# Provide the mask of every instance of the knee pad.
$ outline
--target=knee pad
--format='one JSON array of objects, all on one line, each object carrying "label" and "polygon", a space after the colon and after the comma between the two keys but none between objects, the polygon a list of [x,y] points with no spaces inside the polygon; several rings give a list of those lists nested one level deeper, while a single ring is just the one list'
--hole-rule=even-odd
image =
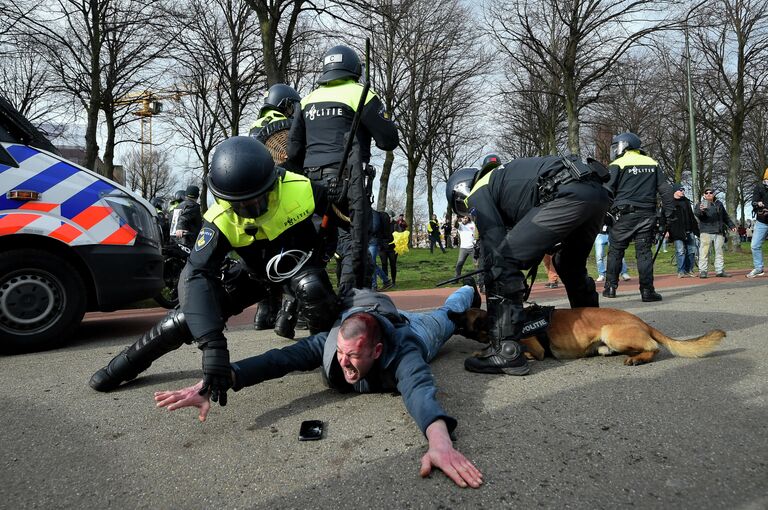
[{"label": "knee pad", "polygon": [[302,271],[291,279],[291,289],[298,300],[301,315],[306,318],[310,330],[319,331],[328,331],[337,318],[339,311],[338,299],[334,292],[326,271],[320,268],[312,268]]},{"label": "knee pad", "polygon": [[189,344],[194,340],[187,324],[183,313],[177,308],[170,311],[135,343],[124,352],[131,362],[142,365],[146,363],[147,368],[150,363],[164,354],[178,348],[185,343]]}]

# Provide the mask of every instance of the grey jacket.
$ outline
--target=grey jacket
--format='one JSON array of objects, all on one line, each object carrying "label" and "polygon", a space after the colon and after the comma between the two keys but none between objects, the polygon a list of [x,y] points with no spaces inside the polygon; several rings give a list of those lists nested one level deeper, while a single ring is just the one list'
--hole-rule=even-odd
[{"label": "grey jacket", "polygon": [[711,205],[702,211],[700,207],[701,202],[695,206],[694,213],[699,221],[700,233],[716,234],[725,235],[727,229],[735,227],[735,223],[730,218],[722,202],[716,199]]}]

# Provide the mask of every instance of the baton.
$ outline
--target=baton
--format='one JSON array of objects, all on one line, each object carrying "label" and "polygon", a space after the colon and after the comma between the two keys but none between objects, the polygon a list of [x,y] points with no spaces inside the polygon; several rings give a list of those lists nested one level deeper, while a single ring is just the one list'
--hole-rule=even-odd
[{"label": "baton", "polygon": [[436,288],[447,284],[452,283],[471,276],[485,272],[485,269],[479,269],[474,271],[452,278],[442,281],[436,284]]}]

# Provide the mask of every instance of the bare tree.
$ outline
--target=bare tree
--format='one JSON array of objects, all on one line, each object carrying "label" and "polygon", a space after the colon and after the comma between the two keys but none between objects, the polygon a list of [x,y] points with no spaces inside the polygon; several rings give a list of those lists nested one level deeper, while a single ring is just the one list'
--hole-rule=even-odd
[{"label": "bare tree", "polygon": [[51,75],[51,70],[30,43],[29,39],[21,35],[17,37],[11,37],[1,45],[9,48],[13,46],[13,51],[0,51],[0,91],[13,106],[33,124],[38,125],[44,120],[50,120],[59,100],[55,93],[55,85]]},{"label": "bare tree", "polygon": [[128,152],[124,159],[124,167],[126,179],[126,186],[147,198],[170,195],[177,183],[171,171],[168,152],[159,152],[154,150],[142,151],[134,149]]},{"label": "bare tree", "polygon": [[493,0],[488,9],[489,24],[493,29],[493,35],[500,49],[530,72],[537,67],[543,71],[540,77],[543,83],[556,76],[561,87],[567,122],[568,148],[574,154],[580,153],[580,111],[598,100],[607,85],[605,78],[630,48],[643,37],[659,28],[658,24],[643,25],[637,20],[650,20],[660,16],[673,3],[654,0],[576,0],[569,2],[554,0]]},{"label": "bare tree", "polygon": [[699,25],[692,30],[693,45],[703,57],[702,71],[704,75],[700,81],[710,93],[703,96],[707,101],[706,110],[711,115],[703,118],[707,125],[724,143],[727,153],[725,197],[727,212],[735,218],[738,195],[737,189],[741,180],[741,152],[746,120],[749,114],[765,100],[765,96],[760,94],[768,84],[768,2],[764,0],[713,0],[700,10],[696,17]]}]

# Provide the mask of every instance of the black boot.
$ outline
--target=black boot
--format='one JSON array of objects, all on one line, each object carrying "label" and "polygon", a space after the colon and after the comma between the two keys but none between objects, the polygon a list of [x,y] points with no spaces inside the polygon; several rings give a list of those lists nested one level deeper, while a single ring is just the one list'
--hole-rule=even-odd
[{"label": "black boot", "polygon": [[614,286],[606,285],[604,288],[602,295],[607,298],[616,298],[616,287]]},{"label": "black boot", "polygon": [[520,376],[527,375],[530,370],[527,360],[523,353],[523,348],[517,341],[511,340],[501,341],[500,347],[488,347],[482,354],[477,357],[472,357],[465,359],[464,368],[471,372],[482,373],[499,374],[503,373],[509,375]]},{"label": "black boot", "polygon": [[253,326],[255,330],[265,330],[274,328],[275,324],[275,320],[271,312],[270,304],[268,299],[265,299],[257,303],[257,306],[253,321]]},{"label": "black boot", "polygon": [[281,309],[278,311],[275,323],[274,331],[277,335],[285,338],[292,339],[295,337],[295,327],[297,320],[297,312],[298,302],[295,297],[288,294],[284,294]]},{"label": "black boot", "polygon": [[662,297],[659,293],[655,292],[655,289],[651,287],[652,288],[641,288],[641,298],[643,302],[654,302],[661,301]]},{"label": "black boot", "polygon": [[479,355],[465,359],[465,369],[471,372],[516,375],[521,376],[529,373],[529,367],[521,346],[517,341],[520,337],[524,322],[522,300],[522,294],[518,293],[511,297],[506,298],[497,294],[487,295],[488,319],[490,323],[489,332],[492,344]]},{"label": "black boot", "polygon": [[151,363],[165,354],[180,347],[183,343],[191,341],[192,337],[183,315],[177,308],[169,312],[161,321],[154,326],[135,343],[125,349],[111,360],[107,366],[95,372],[88,383],[95,391],[106,392],[114,390],[123,382],[131,380],[150,367]]}]

